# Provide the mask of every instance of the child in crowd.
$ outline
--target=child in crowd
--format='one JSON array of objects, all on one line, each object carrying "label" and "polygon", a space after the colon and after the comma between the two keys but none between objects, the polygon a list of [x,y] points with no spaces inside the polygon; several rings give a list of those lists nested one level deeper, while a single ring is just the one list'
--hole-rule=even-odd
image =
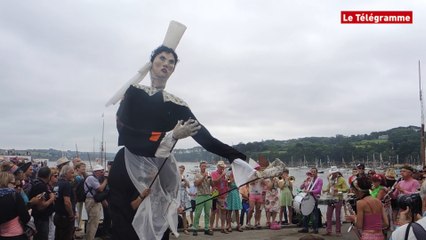
[{"label": "child in crowd", "polygon": [[[281,207],[279,215],[279,222],[281,223],[284,214],[284,224],[291,224],[292,222],[293,214],[292,207],[293,197],[292,193],[293,187],[289,177],[289,170],[285,169],[282,174],[282,178],[278,182],[278,187],[279,187],[281,191],[280,198],[280,205]],[[288,216],[287,218],[287,214],[288,212]]]},{"label": "child in crowd", "polygon": [[266,192],[265,199],[265,204],[266,218],[267,222],[266,225],[272,229],[276,229],[278,227],[279,229],[280,225],[276,221],[276,216],[280,209],[279,194],[277,189],[275,186],[274,182],[270,179],[265,179]]}]

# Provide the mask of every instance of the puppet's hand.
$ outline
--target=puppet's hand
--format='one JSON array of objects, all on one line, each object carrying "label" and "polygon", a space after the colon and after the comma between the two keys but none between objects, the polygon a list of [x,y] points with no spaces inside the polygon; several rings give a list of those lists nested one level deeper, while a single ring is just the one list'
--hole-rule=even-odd
[{"label": "puppet's hand", "polygon": [[201,126],[197,121],[193,119],[190,119],[183,123],[183,121],[182,120],[178,121],[178,122],[173,131],[173,138],[178,139],[182,139],[190,136],[194,136],[198,131],[200,128],[201,130]]}]

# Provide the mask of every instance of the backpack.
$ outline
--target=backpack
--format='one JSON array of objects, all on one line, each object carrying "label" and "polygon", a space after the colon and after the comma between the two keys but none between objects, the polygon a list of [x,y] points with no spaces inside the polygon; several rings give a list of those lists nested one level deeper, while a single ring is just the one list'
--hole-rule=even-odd
[{"label": "backpack", "polygon": [[76,184],[75,190],[77,203],[78,202],[85,202],[86,198],[86,194],[89,192],[84,190],[84,185],[86,178],[85,178],[81,180]]},{"label": "backpack", "polygon": [[409,232],[410,226],[413,227],[413,231],[416,238],[417,239],[422,239],[426,238],[426,231],[421,225],[416,222],[411,222],[413,223],[409,223],[409,226],[408,224],[405,236],[405,239],[408,239]]}]

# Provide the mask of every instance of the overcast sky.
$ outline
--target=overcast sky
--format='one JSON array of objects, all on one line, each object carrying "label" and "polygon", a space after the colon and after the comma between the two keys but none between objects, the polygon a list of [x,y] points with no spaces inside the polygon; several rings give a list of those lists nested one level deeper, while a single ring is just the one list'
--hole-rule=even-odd
[{"label": "overcast sky", "polygon": [[[426,77],[426,2],[422,0],[239,0],[187,0],[117,1],[95,0],[28,1],[2,0],[0,4],[0,92],[1,96],[0,149],[53,148],[63,150],[74,150],[76,143],[80,151],[99,150],[102,133],[103,112],[105,123],[105,138],[108,153],[118,150],[115,117],[118,104],[108,108],[104,106],[108,99],[146,63],[152,50],[161,44],[171,19],[186,24],[187,29],[177,49],[180,61],[165,90],[184,99],[197,117],[215,137],[228,144],[236,144],[271,139],[282,140],[302,137],[362,134],[408,125],[420,125],[420,107],[418,89],[418,60],[422,60],[422,67]],[[341,10],[411,10],[414,16],[414,24],[340,24]],[[198,146],[194,140],[179,141],[178,148]],[[142,84],[150,85],[149,79],[145,78]]]}]

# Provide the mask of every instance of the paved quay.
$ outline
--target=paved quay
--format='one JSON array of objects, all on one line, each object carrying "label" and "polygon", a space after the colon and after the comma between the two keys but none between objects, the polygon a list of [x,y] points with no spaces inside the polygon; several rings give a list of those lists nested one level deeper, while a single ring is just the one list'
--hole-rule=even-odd
[{"label": "paved quay", "polygon": [[[338,237],[334,235],[330,236],[322,236],[326,232],[324,227],[319,229],[319,234],[305,233],[298,233],[299,228],[295,226],[286,226],[279,230],[261,229],[257,230],[245,230],[241,232],[234,231],[228,234],[223,234],[218,230],[214,231],[214,236],[205,235],[203,231],[199,231],[197,236],[192,236],[192,232],[188,235],[186,235],[181,232],[179,237],[177,238],[171,235],[170,238],[171,240],[175,239],[184,240],[194,240],[198,239],[200,240],[209,239],[234,240],[238,239],[247,240],[298,240],[304,237],[311,235],[317,237],[317,239],[332,240],[342,239],[347,240],[358,240],[356,236],[353,232],[348,233],[347,230],[351,224],[345,222],[342,226],[342,235]],[[103,238],[96,237],[95,240],[102,240]],[[84,235],[82,239],[85,239]],[[334,225],[333,228],[334,231]]]},{"label": "paved quay", "polygon": [[[325,236],[321,235],[326,232],[324,227],[319,229],[319,234],[303,233],[297,233],[300,228],[293,226],[285,227],[280,230],[260,229],[262,230],[245,230],[241,232],[234,231],[228,234],[224,234],[219,231],[215,231],[213,236],[205,235],[203,231],[198,232],[198,236],[192,236],[192,231],[189,236],[182,233],[181,232],[179,238],[172,237],[171,235],[170,239],[192,240],[199,239],[212,239],[233,240],[237,239],[252,240],[298,240],[303,237],[309,235],[319,237],[325,239],[337,239],[354,240],[358,240],[356,236],[353,232],[348,233],[347,230],[351,224],[345,222],[342,226],[342,235],[338,237],[334,235],[330,236]],[[334,231],[334,225],[333,228]]]}]

